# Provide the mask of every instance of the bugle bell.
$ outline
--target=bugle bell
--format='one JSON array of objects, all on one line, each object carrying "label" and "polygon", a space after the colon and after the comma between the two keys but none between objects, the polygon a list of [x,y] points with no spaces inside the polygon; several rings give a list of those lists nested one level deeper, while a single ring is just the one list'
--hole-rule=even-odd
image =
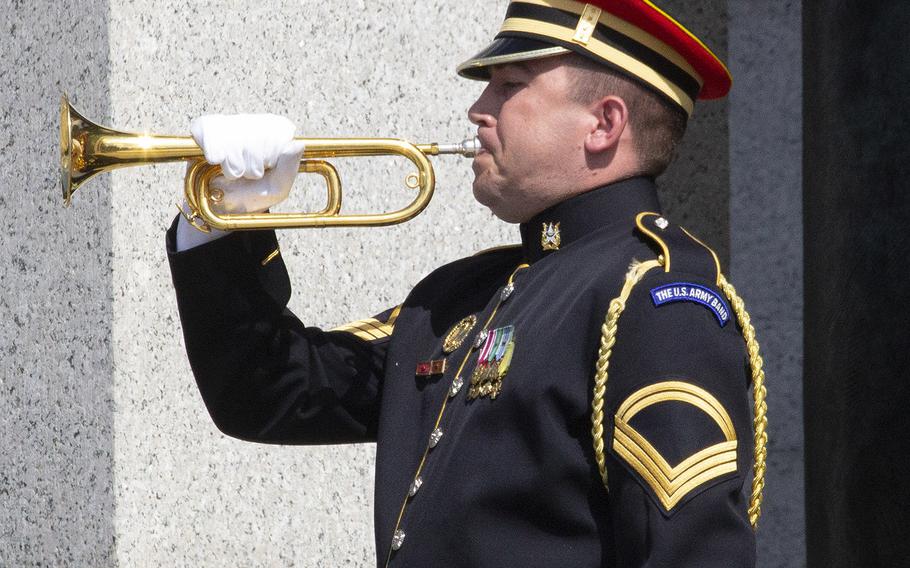
[{"label": "bugle bell", "polygon": [[[184,193],[191,211],[183,213],[201,229],[209,227],[224,230],[243,230],[340,226],[386,226],[405,222],[413,218],[426,208],[435,190],[435,172],[427,156],[451,154],[473,157],[480,147],[477,138],[469,138],[458,144],[413,144],[403,140],[379,138],[296,138],[306,143],[299,169],[300,173],[316,173],[325,179],[328,195],[326,207],[320,211],[303,213],[218,214],[214,207],[221,199],[220,191],[210,187],[210,181],[221,172],[221,166],[206,164],[202,150],[190,136],[167,136],[121,132],[93,123],[74,109],[64,93],[61,100],[60,163],[61,184],[65,206],[69,205],[76,190],[97,174],[119,168],[167,162],[186,161],[191,163],[184,182]],[[410,204],[396,211],[379,213],[341,215],[342,192],[340,178],[335,168],[324,159],[392,155],[403,156],[413,163],[417,171],[406,176],[406,184],[417,191],[417,195]]]}]

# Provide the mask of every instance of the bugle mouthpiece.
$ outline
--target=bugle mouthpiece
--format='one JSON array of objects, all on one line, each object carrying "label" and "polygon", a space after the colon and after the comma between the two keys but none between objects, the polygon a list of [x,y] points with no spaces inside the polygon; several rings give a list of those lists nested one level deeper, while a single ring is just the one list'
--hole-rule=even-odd
[{"label": "bugle mouthpiece", "polygon": [[433,144],[426,146],[418,146],[421,150],[430,155],[453,154],[457,154],[469,158],[473,158],[479,151],[482,147],[477,137],[470,137],[458,143],[448,144]]}]

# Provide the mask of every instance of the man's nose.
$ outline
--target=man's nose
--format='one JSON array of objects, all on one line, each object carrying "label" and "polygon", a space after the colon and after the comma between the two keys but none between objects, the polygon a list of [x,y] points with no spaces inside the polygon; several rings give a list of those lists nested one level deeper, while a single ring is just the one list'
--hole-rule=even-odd
[{"label": "man's nose", "polygon": [[475,102],[468,110],[468,115],[470,122],[480,127],[491,127],[495,125],[496,120],[492,110],[490,96],[490,87],[489,83]]}]

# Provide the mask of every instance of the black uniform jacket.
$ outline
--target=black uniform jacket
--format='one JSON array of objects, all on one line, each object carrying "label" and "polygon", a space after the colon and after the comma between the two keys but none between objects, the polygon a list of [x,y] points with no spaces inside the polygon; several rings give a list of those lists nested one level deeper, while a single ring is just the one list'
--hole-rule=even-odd
[{"label": "black uniform jacket", "polygon": [[[376,442],[375,525],[377,565],[431,567],[753,566],[754,538],[747,514],[751,452],[748,364],[740,329],[717,286],[718,267],[712,252],[660,216],[653,180],[639,176],[568,199],[521,226],[522,245],[489,251],[440,267],[420,282],[400,306],[331,332],[306,326],[285,308],[292,289],[273,231],[240,232],[188,251],[174,253],[174,228],[168,234],[169,255],[189,359],[205,404],[219,429],[239,439],[276,444],[322,444]],[[595,459],[591,423],[595,365],[608,306],[619,294],[631,262],[659,258],[665,262],[633,288],[617,325],[604,399],[604,443],[609,490],[604,487]]]}]

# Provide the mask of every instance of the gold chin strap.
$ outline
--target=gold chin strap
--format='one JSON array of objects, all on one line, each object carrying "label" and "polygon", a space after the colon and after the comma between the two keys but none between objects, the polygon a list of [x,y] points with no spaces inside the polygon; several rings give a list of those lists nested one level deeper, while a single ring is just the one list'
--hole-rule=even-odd
[{"label": "gold chin strap", "polygon": [[[721,274],[717,283],[730,302],[743,333],[749,358],[753,388],[754,414],[754,441],[752,494],[748,511],[751,525],[756,528],[760,516],[767,455],[767,411],[763,364],[751,319],[735,289]],[[619,318],[634,287],[651,270],[663,265],[664,259],[642,262],[635,261],[631,264],[619,296],[611,301],[601,331],[602,336],[597,360],[592,407],[592,432],[595,457],[605,488],[609,490],[603,439],[604,397],[608,376],[609,362],[615,342]]]}]

